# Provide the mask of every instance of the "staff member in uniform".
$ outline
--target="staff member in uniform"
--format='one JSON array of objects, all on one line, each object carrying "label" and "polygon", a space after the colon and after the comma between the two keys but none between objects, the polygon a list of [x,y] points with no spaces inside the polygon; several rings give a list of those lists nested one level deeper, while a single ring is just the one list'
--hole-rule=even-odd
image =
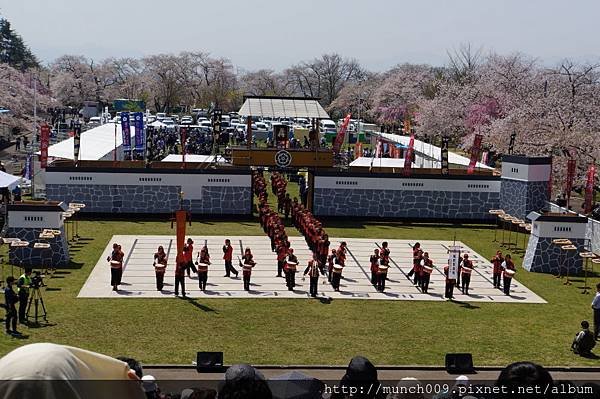
[{"label": "staff member in uniform", "polygon": [[378,278],[377,271],[378,273],[379,259],[380,257],[379,253],[379,249],[374,249],[374,254],[370,256],[371,281],[372,285],[376,287],[377,286]]},{"label": "staff member in uniform", "polygon": [[252,268],[257,264],[253,260],[253,256],[251,252],[250,248],[246,248],[245,252],[240,263],[241,268],[242,266],[243,276],[244,290],[249,291],[250,289],[250,284]]},{"label": "staff member in uniform", "polygon": [[331,282],[332,280],[332,276],[333,268],[335,263],[336,255],[336,250],[334,249],[332,249],[330,254],[327,259],[328,265],[328,282]]},{"label": "staff member in uniform", "polygon": [[287,258],[284,262],[284,270],[286,281],[286,285],[288,290],[292,291],[295,286],[295,276],[297,268],[298,263],[298,259],[294,254],[294,250],[290,247]]},{"label": "staff member in uniform", "polygon": [[319,276],[322,272],[319,267],[318,257],[316,253],[313,255],[313,259],[308,262],[308,265],[304,271],[304,276],[309,275],[310,286],[309,290],[311,297],[317,297]]},{"label": "staff member in uniform", "polygon": [[187,265],[184,254],[178,254],[176,258],[175,279],[175,296],[178,296],[179,289],[179,285],[181,285],[182,295],[183,298],[186,298],[185,285],[185,274],[187,269]]},{"label": "staff member in uniform", "polygon": [[492,263],[493,267],[493,284],[494,288],[496,288],[500,289],[501,278],[502,274],[502,266],[501,266],[504,261],[501,251],[497,250],[496,255],[492,258],[490,262]]},{"label": "staff member in uniform", "polygon": [[463,257],[462,267],[461,271],[462,275],[462,290],[463,294],[468,295],[469,286],[472,272],[474,267],[472,261],[468,258],[468,254],[465,253]]},{"label": "staff member in uniform", "polygon": [[238,271],[233,267],[232,262],[233,252],[233,248],[231,244],[230,239],[226,239],[225,241],[225,245],[223,247],[223,251],[224,255],[223,257],[225,264],[225,276],[223,277],[230,277],[230,273],[231,273],[235,274],[236,278],[238,275]]},{"label": "staff member in uniform", "polygon": [[335,261],[331,275],[331,284],[334,289],[334,291],[339,291],[340,283],[344,265],[343,267],[342,261],[340,258],[340,250],[338,250],[336,254]]},{"label": "staff member in uniform", "polygon": [[510,297],[510,288],[512,280],[513,274],[514,276],[516,270],[510,254],[507,254],[503,263],[502,262],[503,276],[503,280],[504,294]]},{"label": "staff member in uniform", "polygon": [[199,253],[197,266],[199,283],[199,287],[201,291],[205,291],[206,287],[208,272],[208,267],[210,264],[210,256],[208,252],[208,247],[204,246]]},{"label": "staff member in uniform", "polygon": [[593,300],[591,305],[593,310],[594,328],[594,335],[595,339],[598,339],[600,332],[600,284],[599,282],[596,286],[597,290],[594,300]]},{"label": "staff member in uniform", "polygon": [[422,273],[420,283],[421,281],[421,289],[422,293],[428,293],[428,288],[430,281],[431,274],[433,271],[433,261],[429,257],[428,252],[424,252],[422,262],[421,260],[422,265],[421,267]]},{"label": "staff member in uniform", "polygon": [[26,312],[27,304],[29,296],[29,291],[31,283],[32,268],[25,268],[24,272],[19,278],[17,282],[19,303],[18,315],[20,324],[26,324]]},{"label": "staff member in uniform", "polygon": [[164,250],[163,246],[159,246],[157,251],[154,255],[154,261],[153,265],[155,269],[156,282],[156,286],[158,291],[162,291],[164,284],[164,277],[167,265],[167,256]]},{"label": "staff member in uniform", "polygon": [[17,329],[17,313],[16,304],[19,300],[19,296],[15,293],[12,286],[15,280],[13,276],[8,276],[6,279],[6,286],[4,292],[6,311],[5,323],[6,333],[10,335],[14,334],[16,335],[20,335],[20,333]]}]

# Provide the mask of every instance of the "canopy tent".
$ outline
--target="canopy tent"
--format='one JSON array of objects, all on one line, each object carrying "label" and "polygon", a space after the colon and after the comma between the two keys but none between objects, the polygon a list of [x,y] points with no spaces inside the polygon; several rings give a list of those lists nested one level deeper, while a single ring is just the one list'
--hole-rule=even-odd
[{"label": "canopy tent", "polygon": [[[202,163],[210,163],[215,161],[215,156],[211,155],[206,155],[186,154],[185,159],[186,162],[195,163],[193,162]],[[183,162],[183,158],[181,154],[170,154],[165,157],[161,162]],[[216,160],[217,163],[225,163],[226,161],[224,157],[217,155]]]},{"label": "canopy tent", "polygon": [[[441,148],[437,146],[415,139],[414,142],[414,150],[416,158],[417,158],[412,167],[422,167],[426,168],[435,167],[441,167]],[[400,144],[404,146],[408,146],[410,140],[410,136],[402,136],[394,134],[384,133],[374,133],[375,135],[379,135],[386,141]],[[455,165],[457,166],[468,167],[470,162],[469,158],[460,155],[449,151],[448,154],[448,161],[450,166]],[[493,168],[479,162],[476,163],[476,168],[483,169],[492,170]],[[428,166],[428,160],[432,163],[438,166]]]},{"label": "canopy tent", "polygon": [[244,103],[238,113],[244,116],[269,117],[272,118],[306,118],[329,119],[329,115],[327,113],[315,98],[291,97],[286,97],[255,96],[246,98]]},{"label": "canopy tent", "polygon": [[21,177],[16,176],[0,171],[0,188],[7,188],[12,191],[14,188],[18,186],[22,179]]},{"label": "canopy tent", "polygon": [[159,128],[168,126],[162,122],[157,120],[149,124],[148,126]]},{"label": "canopy tent", "polygon": [[[81,134],[80,143],[79,160],[98,160],[111,158],[116,146],[118,150],[122,145],[122,140],[121,125],[116,123],[116,134],[115,132],[115,123],[109,123],[95,127],[86,131]],[[74,138],[71,137],[48,147],[48,156],[52,158],[69,159],[74,161]],[[134,142],[135,128],[132,125],[131,129],[132,145]]]}]

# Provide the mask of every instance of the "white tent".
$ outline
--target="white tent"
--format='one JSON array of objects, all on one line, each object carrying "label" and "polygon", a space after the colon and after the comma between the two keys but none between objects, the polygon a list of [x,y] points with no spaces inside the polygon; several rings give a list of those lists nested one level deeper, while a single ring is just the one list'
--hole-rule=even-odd
[{"label": "white tent", "polygon": [[[412,167],[423,167],[427,168],[432,167],[441,167],[441,148],[437,146],[415,139],[414,142],[414,149],[417,160]],[[448,161],[451,166],[456,165],[468,167],[471,159],[449,151],[448,154]],[[408,146],[410,140],[410,136],[402,136],[394,134],[384,133],[373,133],[379,135],[386,140]],[[492,170],[493,168],[479,162],[476,163],[476,168],[483,169]],[[428,158],[430,163],[434,163],[438,166],[427,166]]]},{"label": "white tent", "polygon": [[[186,154],[185,161],[188,162],[209,163],[214,162],[215,156],[210,155],[206,155]],[[171,154],[162,159],[162,162],[183,162],[181,154]],[[226,163],[225,159],[221,156],[217,154],[217,163]]]},{"label": "white tent", "polygon": [[[119,153],[122,143],[121,124],[108,123],[96,127],[86,131],[81,134],[79,156],[79,160],[94,160],[111,159],[116,146],[118,158],[122,160],[122,154]],[[67,159],[74,160],[74,139],[71,137],[53,145],[49,146],[48,155],[51,158]],[[132,145],[134,144],[135,128],[131,127],[131,139]]]},{"label": "white tent", "polygon": [[7,188],[12,191],[16,186],[18,186],[22,179],[21,177],[16,176],[0,171],[0,188]]}]

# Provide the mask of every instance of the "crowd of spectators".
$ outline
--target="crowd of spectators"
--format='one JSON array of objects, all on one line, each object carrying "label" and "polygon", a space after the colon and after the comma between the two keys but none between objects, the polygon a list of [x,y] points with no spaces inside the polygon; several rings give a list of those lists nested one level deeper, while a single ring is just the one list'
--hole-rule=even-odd
[{"label": "crowd of spectators", "polygon": [[321,398],[340,399],[399,399],[404,398],[423,399],[432,397],[436,399],[482,399],[524,397],[598,398],[600,394],[600,386],[590,383],[578,384],[568,381],[554,381],[550,373],[542,366],[529,362],[518,362],[509,365],[499,372],[497,379],[483,384],[472,382],[467,376],[461,375],[449,383],[438,382],[445,389],[431,393],[425,393],[426,383],[407,376],[391,386],[388,381],[381,382],[376,367],[364,356],[356,356],[350,361],[341,380],[333,382],[326,382],[295,372],[268,379],[257,369],[247,364],[238,364],[228,367],[216,387],[187,387],[174,392],[167,392],[161,389],[161,382],[145,372],[141,364],[133,358],[120,357],[116,358],[69,346],[46,343],[37,343],[19,347],[0,359],[0,398],[45,399],[56,398],[67,399],[78,398],[201,399],[241,399],[246,398],[317,399]]}]

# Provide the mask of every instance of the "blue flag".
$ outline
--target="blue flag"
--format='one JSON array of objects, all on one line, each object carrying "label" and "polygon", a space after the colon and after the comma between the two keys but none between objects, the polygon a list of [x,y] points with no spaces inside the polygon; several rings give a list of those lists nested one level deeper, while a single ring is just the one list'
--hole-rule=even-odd
[{"label": "blue flag", "polygon": [[135,151],[143,151],[145,147],[143,114],[141,111],[134,113],[135,141]]},{"label": "blue flag", "polygon": [[31,164],[32,158],[32,154],[28,154],[26,160],[25,165],[23,171],[23,177],[26,179],[31,180],[32,174],[32,167],[31,169],[32,162]]},{"label": "blue flag", "polygon": [[123,144],[123,149],[127,151],[131,150],[131,141],[130,128],[129,113],[124,111],[121,115],[122,136]]}]

